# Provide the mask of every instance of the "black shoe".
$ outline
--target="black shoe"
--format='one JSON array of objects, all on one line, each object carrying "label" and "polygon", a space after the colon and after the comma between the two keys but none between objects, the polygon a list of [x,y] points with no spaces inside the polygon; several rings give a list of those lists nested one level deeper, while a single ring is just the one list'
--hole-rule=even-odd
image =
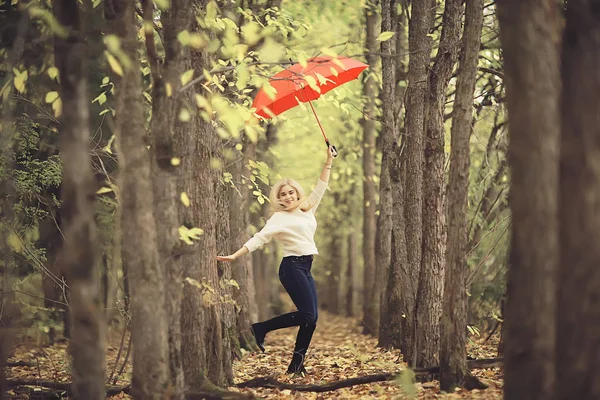
[{"label": "black shoe", "polygon": [[295,352],[292,358],[292,360],[286,372],[288,374],[294,374],[305,375],[308,373],[307,372],[304,366],[304,357],[301,353]]},{"label": "black shoe", "polygon": [[263,329],[261,329],[260,323],[256,323],[251,325],[251,331],[255,339],[257,345],[263,353],[264,351],[265,353],[264,342],[265,336],[266,334]]}]

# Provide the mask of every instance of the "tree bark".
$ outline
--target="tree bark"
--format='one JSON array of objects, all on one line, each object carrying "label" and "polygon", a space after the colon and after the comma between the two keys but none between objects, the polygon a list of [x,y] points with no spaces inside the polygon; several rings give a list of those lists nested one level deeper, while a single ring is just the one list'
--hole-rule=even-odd
[{"label": "tree bark", "polygon": [[122,49],[129,59],[129,65],[124,67],[124,75],[117,84],[116,135],[119,152],[120,174],[120,190],[123,251],[123,261],[127,264],[131,286],[131,307],[132,317],[131,334],[134,348],[132,389],[134,397],[159,399],[164,397],[168,379],[168,368],[167,316],[164,299],[165,287],[163,266],[159,263],[152,183],[150,177],[151,161],[150,154],[146,147],[146,134],[141,81],[137,51],[137,33],[135,5],[130,2],[107,1],[104,11],[112,32],[120,38]]},{"label": "tree bark", "polygon": [[467,218],[470,154],[470,139],[472,127],[473,103],[483,19],[484,0],[474,0],[466,3],[465,24],[457,80],[451,135],[450,173],[447,196],[448,230],[446,256],[445,278],[440,338],[440,389],[450,394],[458,386],[465,386],[466,380],[470,375],[466,362],[467,293],[466,286],[468,268],[467,261]]},{"label": "tree bark", "polygon": [[566,14],[566,30],[563,38],[562,69],[563,94],[562,101],[562,124],[559,197],[560,205],[560,267],[558,277],[557,360],[557,399],[585,399],[600,398],[600,383],[593,373],[600,365],[599,328],[597,322],[600,317],[599,293],[600,289],[600,249],[598,245],[600,238],[600,178],[598,172],[600,156],[600,121],[598,112],[600,81],[598,66],[600,59],[600,30],[598,26],[598,2],[568,2]]},{"label": "tree bark", "polygon": [[440,318],[442,310],[446,243],[445,198],[445,153],[444,149],[445,139],[444,119],[447,87],[457,59],[460,41],[460,32],[462,17],[462,0],[446,0],[443,17],[441,38],[434,64],[429,73],[428,94],[426,101],[426,124],[425,161],[423,193],[423,247],[418,290],[416,318],[416,340],[418,352],[416,363],[420,367],[428,367],[439,363]]},{"label": "tree bark", "polygon": [[[253,320],[250,304],[255,304],[255,295],[252,256],[241,258],[231,264],[232,277],[239,284],[239,289],[234,289],[234,299],[239,308],[237,312],[236,323],[239,345],[249,350],[255,349],[254,339],[250,333],[250,325]],[[230,229],[232,241],[231,248],[234,251],[240,248],[247,240],[249,236],[247,228],[250,222],[248,209],[250,192],[248,188],[249,182],[241,175],[245,174],[246,150],[234,155],[240,159],[232,163],[231,169],[232,179],[235,186],[229,189],[231,210],[236,210],[230,213]],[[247,137],[244,137],[242,143],[243,147],[253,146]]]},{"label": "tree bark", "polygon": [[[391,170],[395,161],[397,144],[397,133],[395,125],[395,74],[396,64],[394,56],[395,52],[395,42],[389,40],[381,43],[382,61],[382,111],[383,115],[382,126],[382,159],[380,177],[380,199],[377,229],[376,261],[377,265],[374,294],[379,301],[375,303],[380,307],[378,315],[380,319],[378,329],[379,345],[387,347],[389,345],[387,335],[391,327],[389,296],[387,292],[388,286],[388,277],[391,273],[392,265],[392,216],[394,211],[393,204]],[[396,27],[393,8],[393,2],[389,0],[381,0],[382,17],[381,32],[394,31]]]},{"label": "tree bark", "polygon": [[360,293],[361,291],[359,286],[360,282],[359,275],[360,272],[358,266],[359,253],[357,233],[356,231],[352,231],[348,236],[347,255],[347,268],[346,279],[347,283],[346,304],[346,315],[353,317],[359,315],[359,305]]},{"label": "tree bark", "polygon": [[[254,279],[256,291],[256,299],[258,311],[258,320],[263,321],[271,317],[273,313],[272,310],[278,293],[277,288],[281,286],[278,281],[275,281],[277,264],[277,260],[275,255],[274,244],[270,243],[259,250],[252,253],[254,273]],[[277,140],[275,125],[266,126],[265,141],[258,141],[256,158],[264,161],[269,164],[271,157],[268,152],[269,146],[274,146]],[[264,226],[264,222],[270,217],[269,203],[263,204],[258,212],[252,215],[252,223],[258,231]],[[259,183],[261,190],[268,195],[271,187]],[[256,201],[253,197],[251,202]]]},{"label": "tree bark", "polygon": [[[398,148],[398,154],[395,155],[395,162],[391,170],[392,189],[394,194],[393,199],[393,218],[391,266],[386,280],[385,299],[382,299],[381,321],[378,346],[386,347],[402,348],[403,333],[411,326],[406,316],[406,311],[410,304],[414,305],[416,291],[416,287],[412,286],[417,284],[416,279],[412,279],[409,269],[407,253],[404,210],[405,206],[404,188],[405,166],[405,159]],[[405,356],[404,361],[408,360]]]},{"label": "tree bark", "polygon": [[66,273],[70,290],[69,297],[71,309],[71,331],[70,352],[72,356],[73,394],[75,399],[104,399],[105,359],[105,327],[101,302],[94,214],[94,198],[95,186],[89,150],[90,139],[88,85],[88,55],[83,40],[85,36],[77,0],[58,0],[53,2],[54,12],[57,21],[70,30],[68,38],[55,37],[54,48],[56,64],[60,75],[60,95],[63,102],[63,112],[61,117],[60,152],[63,165],[63,177],[61,195],[63,202],[61,211],[65,240],[63,269]]},{"label": "tree bark", "polygon": [[[211,121],[206,121],[197,115],[196,110],[188,110],[192,116],[189,122],[180,122],[176,134],[177,143],[182,155],[181,172],[178,187],[178,193],[185,192],[191,201],[189,207],[180,204],[180,212],[184,217],[184,225],[202,228],[204,233],[193,247],[193,252],[182,257],[185,268],[184,275],[188,281],[184,284],[182,312],[182,349],[183,363],[186,385],[198,390],[208,387],[210,383],[220,386],[226,386],[232,382],[231,353],[228,344],[231,320],[221,284],[216,258],[218,244],[223,244],[223,229],[228,229],[229,216],[225,215],[223,221],[219,218],[219,211],[224,209],[218,181],[222,173],[221,168],[215,169],[213,165],[222,164],[221,142]],[[210,68],[210,56],[205,52],[197,52],[192,54],[190,67],[197,71]],[[180,110],[195,103],[193,92],[187,91],[184,96],[186,101],[180,104]],[[203,10],[207,4],[205,0],[193,0],[193,8]],[[199,95],[209,95],[205,91]]]},{"label": "tree bark", "polygon": [[508,275],[505,327],[505,398],[515,399],[553,398],[556,306],[555,298],[558,251],[558,178],[560,117],[559,112],[559,31],[558,12],[554,3],[544,0],[506,0],[497,3],[501,38],[505,61],[505,76],[509,118],[509,159],[512,183],[510,203],[512,214],[512,230],[510,264]]},{"label": "tree bark", "polygon": [[[222,374],[215,377],[214,381],[224,385],[233,382],[232,356],[241,358],[236,323],[236,311],[234,306],[231,264],[219,266],[214,263],[216,270],[216,281],[219,297],[219,313],[222,325],[221,330],[222,356],[212,361],[217,363],[222,369]],[[217,160],[220,167],[212,167],[215,189],[216,214],[215,223],[216,245],[217,253],[230,254],[235,251],[232,247],[231,240],[230,221],[233,208],[231,206],[229,188],[222,181],[225,159],[223,153],[224,142],[218,138],[215,131],[211,129],[210,134],[214,136],[213,160]],[[212,343],[204,343],[206,347]]]},{"label": "tree bark", "polygon": [[[152,167],[154,198],[154,212],[157,225],[163,228],[158,231],[158,245],[159,259],[165,273],[165,300],[168,323],[169,365],[169,382],[174,399],[182,399],[184,395],[184,381],[182,352],[182,289],[184,274],[184,268],[181,255],[183,246],[178,237],[178,229],[181,224],[178,212],[179,194],[177,190],[178,171],[183,167],[174,167],[173,160],[182,154],[173,134],[183,127],[176,117],[179,110],[179,104],[183,101],[179,93],[180,83],[180,75],[190,67],[190,50],[182,46],[176,36],[183,30],[189,30],[194,20],[194,13],[190,12],[192,0],[180,0],[172,3],[171,8],[161,14],[165,55],[164,62],[160,65],[155,48],[153,32],[146,31],[146,48],[151,67],[153,83],[152,102],[152,120],[150,126],[153,149],[153,162]],[[147,22],[153,19],[152,1],[144,0],[144,18]],[[167,90],[167,85],[171,86],[171,96]]]},{"label": "tree bark", "polygon": [[[377,84],[374,73],[370,72],[365,80],[363,90],[366,101],[364,110],[365,116],[362,122],[363,130],[363,139],[362,143],[363,157],[363,243],[364,275],[363,298],[363,323],[364,333],[371,334],[376,334],[378,324],[374,290],[377,266],[376,257],[376,211],[377,207],[375,175],[376,129],[375,101],[377,96]],[[375,4],[371,3],[370,7],[365,7],[366,29],[366,37],[367,63],[374,69],[376,68],[378,47],[376,43],[378,15]]]},{"label": "tree bark", "polygon": [[[408,79],[405,147],[406,155],[405,213],[406,223],[405,227],[407,251],[407,272],[408,278],[405,282],[406,287],[416,289],[418,285],[418,278],[421,264],[422,244],[422,200],[424,149],[423,144],[425,109],[425,96],[427,85],[427,68],[429,64],[431,45],[428,37],[430,22],[430,9],[433,3],[429,0],[412,2],[412,13],[409,23],[409,64]],[[405,315],[406,323],[402,332],[402,353],[406,362],[413,368],[416,364],[416,323],[416,291],[403,291],[403,303],[407,306],[403,311]]]}]

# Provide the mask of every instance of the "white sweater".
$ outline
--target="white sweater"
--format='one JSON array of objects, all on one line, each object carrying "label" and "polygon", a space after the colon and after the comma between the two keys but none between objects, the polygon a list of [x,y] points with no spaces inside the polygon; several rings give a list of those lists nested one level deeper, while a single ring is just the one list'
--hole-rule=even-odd
[{"label": "white sweater", "polygon": [[314,214],[327,188],[327,184],[319,179],[315,187],[308,199],[310,203],[314,205],[311,209],[305,212],[298,208],[293,211],[279,211],[274,213],[263,228],[250,239],[244,245],[250,252],[254,251],[268,243],[273,237],[283,245],[283,256],[298,256],[319,254],[314,240],[317,224]]}]

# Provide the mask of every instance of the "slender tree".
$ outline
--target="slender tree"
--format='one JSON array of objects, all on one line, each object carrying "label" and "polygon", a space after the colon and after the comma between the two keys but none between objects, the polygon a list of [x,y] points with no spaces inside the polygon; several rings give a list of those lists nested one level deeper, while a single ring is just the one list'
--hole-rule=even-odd
[{"label": "slender tree", "polygon": [[585,399],[600,398],[600,383],[593,373],[600,365],[600,334],[597,322],[600,317],[599,297],[600,287],[600,249],[597,244],[600,239],[600,177],[598,173],[598,162],[600,155],[600,122],[598,113],[600,81],[598,66],[600,59],[600,29],[597,22],[598,3],[586,1],[569,1],[566,12],[566,26],[563,39],[562,64],[562,125],[560,171],[560,238],[560,267],[558,275],[557,354],[556,363],[557,385],[556,389],[557,399]]},{"label": "slender tree", "polygon": [[[244,167],[247,162],[246,150],[235,155],[239,158],[231,163],[230,170],[235,187],[230,188],[230,204],[231,210],[237,210],[230,213],[230,231],[232,240],[231,249],[238,249],[247,241],[249,236],[248,227],[250,223],[250,213],[248,212],[250,196],[249,183],[244,176],[247,172]],[[232,277],[239,284],[239,289],[234,291],[234,299],[239,307],[236,320],[236,324],[239,335],[239,341],[241,346],[247,349],[254,349],[256,345],[249,329],[251,324],[257,317],[253,318],[251,304],[256,304],[252,257],[242,257],[231,264]],[[255,145],[244,135],[241,142],[244,148]],[[225,252],[224,248],[219,251]]]},{"label": "slender tree", "polygon": [[[386,346],[390,344],[388,335],[391,323],[389,311],[390,307],[388,303],[389,295],[386,290],[389,288],[387,278],[390,274],[390,270],[394,268],[391,263],[392,259],[392,230],[393,200],[391,170],[395,161],[397,144],[397,133],[395,125],[395,110],[394,106],[395,92],[395,41],[388,40],[381,43],[382,61],[382,105],[383,109],[382,132],[383,137],[382,150],[382,160],[380,178],[380,194],[379,215],[377,227],[377,263],[380,269],[374,286],[377,296],[381,296],[380,303],[380,324],[378,332],[380,346]],[[381,32],[394,31],[395,23],[392,1],[382,0],[381,6],[382,14]]]},{"label": "slender tree", "polygon": [[[61,118],[60,146],[63,174],[61,197],[63,201],[61,210],[65,242],[63,257],[63,269],[66,273],[69,286],[69,302],[71,310],[71,333],[70,350],[72,358],[73,394],[75,399],[102,399],[106,397],[104,386],[105,372],[105,328],[101,302],[94,214],[94,203],[95,181],[92,173],[89,149],[90,135],[88,84],[87,76],[90,56],[83,41],[85,37],[85,26],[80,15],[79,2],[75,0],[58,0],[53,2],[54,14],[58,22],[69,30],[66,37],[56,36],[54,46],[55,62],[59,71],[60,81],[60,96],[63,102],[63,110]],[[84,2],[86,7],[91,6],[88,2]]]},{"label": "slender tree", "polygon": [[444,117],[447,87],[453,71],[458,55],[462,17],[462,0],[445,0],[441,37],[434,63],[429,72],[426,105],[425,162],[423,192],[423,251],[420,270],[417,303],[416,339],[418,351],[417,366],[429,366],[438,365],[439,347],[439,329],[442,304],[445,262],[446,239],[445,202],[445,140]]},{"label": "slender tree", "polygon": [[428,35],[431,15],[430,10],[433,4],[430,0],[412,2],[412,11],[409,23],[409,60],[408,81],[405,129],[406,127],[405,146],[406,155],[405,202],[407,261],[406,273],[403,280],[405,289],[402,295],[403,312],[405,316],[402,328],[402,344],[401,348],[405,361],[413,367],[416,363],[416,347],[415,334],[417,286],[421,261],[422,237],[422,198],[423,176],[424,150],[423,144],[425,109],[425,97],[427,85],[427,68],[429,64],[431,45]]},{"label": "slender tree", "polygon": [[136,16],[135,5],[131,2],[106,1],[105,14],[113,33],[120,37],[121,47],[128,58],[123,77],[117,81],[117,121],[115,133],[119,150],[121,215],[122,219],[123,261],[128,267],[128,278],[131,284],[132,340],[135,350],[133,354],[133,393],[136,398],[163,399],[168,380],[168,327],[165,300],[164,266],[160,263],[157,245],[157,231],[154,216],[154,200],[151,176],[151,153],[147,150],[141,79],[139,68]]},{"label": "slender tree", "polygon": [[[366,77],[363,89],[366,101],[364,110],[365,116],[362,122],[363,128],[362,156],[363,166],[363,246],[364,271],[363,308],[363,325],[365,333],[375,334],[378,323],[377,317],[378,311],[375,310],[377,297],[374,292],[377,266],[376,257],[376,210],[377,206],[375,176],[376,128],[375,103],[377,87],[373,70]],[[366,38],[367,62],[373,69],[377,64],[377,27],[378,21],[377,2],[370,1],[365,8],[366,30]]]},{"label": "slender tree", "polygon": [[[223,172],[217,165],[222,165],[221,141],[211,121],[204,121],[192,107],[195,107],[194,94],[190,91],[185,91],[178,106],[177,116],[188,112],[190,116],[189,121],[179,121],[175,134],[177,145],[182,155],[181,168],[182,172],[178,184],[178,192],[186,194],[190,201],[190,205],[182,203],[180,207],[184,226],[200,227],[204,233],[194,246],[194,252],[182,256],[185,267],[184,273],[187,281],[183,291],[182,320],[182,357],[186,384],[195,389],[209,388],[214,384],[220,386],[230,385],[233,379],[231,351],[228,345],[230,330],[235,333],[235,325],[230,316],[220,285],[224,270],[218,271],[216,257],[218,244],[225,245],[222,241],[222,229],[228,229],[229,217],[226,213],[221,221],[219,211],[223,211],[222,194],[219,182]],[[199,71],[210,68],[211,56],[205,51],[198,50],[191,53],[189,58],[184,61],[185,70],[192,69]],[[192,8],[202,15],[205,11],[208,0],[193,0]],[[201,29],[198,24],[191,29]],[[204,91],[197,94],[208,96]]]},{"label": "slender tree", "polygon": [[542,0],[507,0],[497,3],[501,39],[505,64],[506,91],[509,117],[509,161],[511,169],[511,182],[510,205],[512,213],[512,231],[504,325],[505,333],[505,398],[516,399],[549,398],[553,396],[555,349],[556,291],[556,275],[558,264],[558,200],[560,115],[559,110],[559,53],[557,45],[560,39],[558,12],[555,3]]},{"label": "slender tree", "polygon": [[472,127],[473,99],[476,82],[479,49],[483,24],[483,14],[484,0],[475,0],[466,3],[465,21],[456,88],[455,102],[453,111],[451,138],[450,173],[447,194],[448,228],[443,306],[441,315],[440,366],[440,388],[449,393],[457,386],[466,386],[470,373],[466,363],[467,290],[466,283],[468,269],[467,260],[467,216],[470,156],[470,139]]},{"label": "slender tree", "polygon": [[182,45],[177,36],[182,30],[189,30],[194,20],[194,13],[190,12],[193,0],[180,0],[172,2],[170,8],[161,14],[163,44],[165,51],[164,60],[160,60],[156,49],[153,25],[153,1],[143,0],[143,12],[145,23],[145,42],[152,75],[152,119],[150,125],[150,137],[153,149],[152,178],[154,197],[154,213],[157,226],[163,227],[158,232],[158,247],[160,263],[165,274],[165,300],[168,322],[169,362],[169,382],[174,399],[182,399],[184,392],[184,380],[182,354],[182,331],[181,327],[182,311],[182,301],[181,288],[183,284],[184,270],[182,259],[182,251],[177,231],[179,226],[177,180],[179,167],[175,165],[182,155],[173,136],[182,123],[177,118],[181,96],[179,91],[181,74],[186,70],[189,63],[189,49]]}]

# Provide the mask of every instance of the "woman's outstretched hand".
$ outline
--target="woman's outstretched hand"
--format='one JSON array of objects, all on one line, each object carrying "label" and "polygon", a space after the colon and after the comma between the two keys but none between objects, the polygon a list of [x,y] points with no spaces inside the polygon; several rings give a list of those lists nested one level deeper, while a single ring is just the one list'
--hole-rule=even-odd
[{"label": "woman's outstretched hand", "polygon": [[232,255],[227,255],[229,256],[216,256],[216,259],[221,262],[232,262],[237,259]]}]

